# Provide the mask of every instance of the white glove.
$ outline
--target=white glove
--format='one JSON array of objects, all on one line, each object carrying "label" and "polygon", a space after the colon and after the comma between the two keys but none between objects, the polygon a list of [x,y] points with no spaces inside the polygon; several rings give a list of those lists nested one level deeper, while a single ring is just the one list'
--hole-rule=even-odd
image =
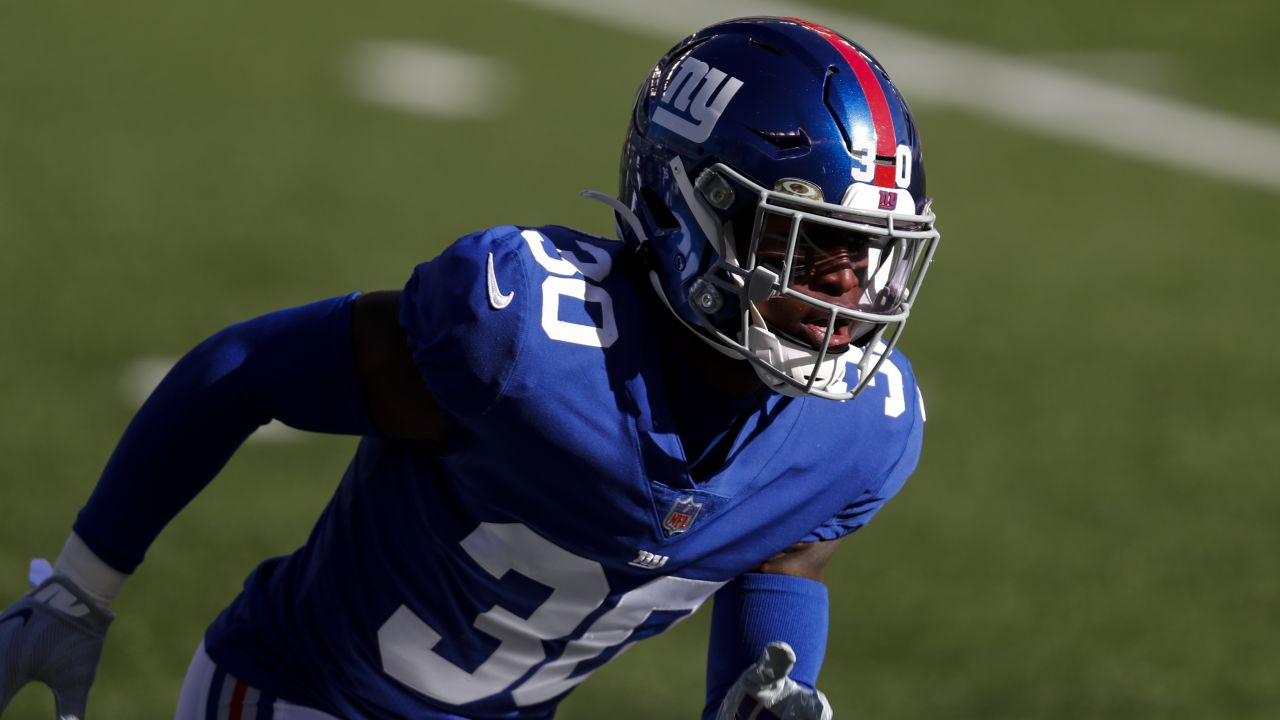
[{"label": "white glove", "polygon": [[48,563],[43,560],[32,561],[29,580],[34,589],[0,614],[0,715],[20,688],[29,682],[38,681],[50,687],[55,697],[57,714],[60,720],[83,720],[89,691],[100,659],[107,630],[114,616],[110,611],[98,606],[74,583],[62,576],[52,575]]},{"label": "white glove", "polygon": [[767,645],[759,660],[744,672],[726,694],[715,720],[831,720],[833,712],[825,695],[819,691],[806,688],[788,677],[796,662],[796,654],[786,642],[775,642]]}]

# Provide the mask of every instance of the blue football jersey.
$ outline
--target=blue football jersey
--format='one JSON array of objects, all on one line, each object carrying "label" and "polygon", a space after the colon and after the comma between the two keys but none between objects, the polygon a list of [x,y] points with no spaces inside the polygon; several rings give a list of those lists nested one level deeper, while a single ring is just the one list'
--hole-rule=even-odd
[{"label": "blue football jersey", "polygon": [[900,488],[918,460],[924,417],[910,365],[897,351],[886,360],[871,387],[849,403],[758,393],[719,441],[724,461],[693,479],[674,418],[694,416],[684,404],[710,400],[662,374],[660,325],[644,289],[621,267],[624,245],[561,227],[523,228],[504,226],[466,237],[415,270],[403,293],[401,318],[423,379],[450,422],[446,447],[366,437],[305,546],[289,557],[268,560],[250,576],[240,597],[210,626],[205,643],[212,658],[236,677],[288,699],[345,718],[547,718],[566,693],[631,643],[663,631],[695,610],[722,585],[796,542],[838,538],[860,527]]}]

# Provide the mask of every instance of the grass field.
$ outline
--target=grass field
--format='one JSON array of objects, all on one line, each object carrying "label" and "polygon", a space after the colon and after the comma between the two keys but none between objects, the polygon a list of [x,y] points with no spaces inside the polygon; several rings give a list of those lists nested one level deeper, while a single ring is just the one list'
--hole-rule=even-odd
[{"label": "grass field", "polygon": [[[1280,716],[1280,416],[1278,240],[1272,213],[1280,187],[1221,178],[1220,157],[1238,138],[1208,134],[1178,151],[1203,165],[1157,163],[945,103],[915,102],[944,241],[905,341],[930,405],[925,454],[915,478],[875,523],[844,546],[832,574],[833,634],[822,682],[841,718],[1272,718]],[[613,189],[625,117],[637,82],[679,34],[624,26],[525,1],[479,0],[463,4],[46,0],[0,4],[0,600],[20,595],[29,557],[55,554],[134,407],[120,383],[138,357],[175,357],[221,326],[265,311],[357,289],[399,287],[412,266],[463,232],[497,223],[560,223],[605,232],[608,214],[575,196],[579,188]],[[1259,0],[1033,2],[824,3],[827,7],[1248,120],[1280,135],[1280,5]],[[250,443],[162,537],[122,596],[90,709],[95,719],[170,717],[187,662],[206,625],[260,558],[295,548],[328,498],[355,442],[310,435],[287,443]],[[413,114],[355,100],[345,79],[352,50],[370,41],[423,42],[486,58],[501,76],[490,110],[467,118]],[[701,701],[706,617],[697,617],[597,673],[563,708],[568,720],[693,717]],[[17,698],[5,718],[52,718],[47,692],[32,687]],[[750,8],[795,13],[795,5],[750,3]]]}]

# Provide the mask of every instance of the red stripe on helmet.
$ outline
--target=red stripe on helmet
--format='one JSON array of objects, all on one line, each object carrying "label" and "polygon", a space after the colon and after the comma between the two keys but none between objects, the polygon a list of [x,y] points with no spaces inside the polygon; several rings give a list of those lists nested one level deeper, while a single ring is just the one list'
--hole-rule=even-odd
[{"label": "red stripe on helmet", "polygon": [[[828,28],[797,18],[787,18],[817,33],[837,50],[852,70],[863,92],[870,110],[876,137],[876,155],[896,159],[896,135],[891,114],[885,93],[874,70],[864,55],[847,40]],[[876,165],[874,184],[881,187],[895,187],[896,181],[894,165]]]}]

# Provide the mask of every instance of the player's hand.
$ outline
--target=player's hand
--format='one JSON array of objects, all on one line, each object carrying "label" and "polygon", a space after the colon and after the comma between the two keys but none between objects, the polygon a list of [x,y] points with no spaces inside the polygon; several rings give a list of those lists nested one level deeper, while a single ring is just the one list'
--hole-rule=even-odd
[{"label": "player's hand", "polygon": [[746,670],[726,694],[715,720],[745,720],[749,718],[763,720],[831,720],[833,712],[824,694],[819,691],[806,688],[788,677],[796,662],[796,654],[786,642],[774,642],[767,646],[756,664]]},{"label": "player's hand", "polygon": [[89,691],[94,678],[108,628],[114,616],[109,610],[95,606],[77,586],[61,576],[50,576],[49,563],[40,560],[32,562],[30,580],[34,589],[0,614],[0,715],[20,688],[34,680],[50,686],[55,698],[57,715],[60,720],[83,720]]}]

